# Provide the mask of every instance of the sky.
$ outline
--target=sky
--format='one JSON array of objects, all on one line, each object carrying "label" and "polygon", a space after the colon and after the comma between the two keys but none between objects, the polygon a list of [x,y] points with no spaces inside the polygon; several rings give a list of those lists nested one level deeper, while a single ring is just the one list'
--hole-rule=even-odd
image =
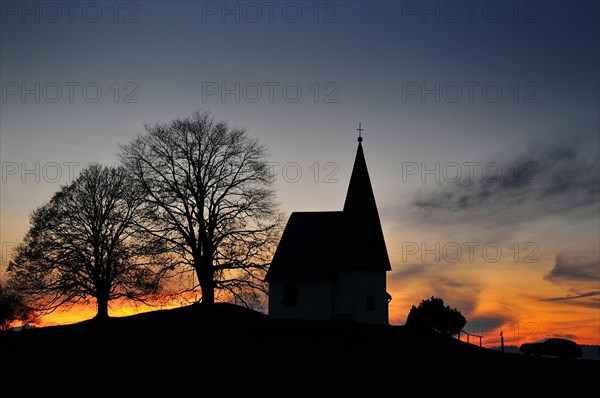
[{"label": "sky", "polygon": [[[411,306],[432,295],[461,310],[469,321],[464,330],[483,337],[483,345],[497,345],[501,330],[508,345],[551,336],[571,337],[582,344],[600,344],[600,224],[599,175],[600,11],[598,2],[550,1],[426,1],[318,1],[265,2],[209,1],[80,2],[2,1],[0,5],[0,152],[1,160],[0,217],[1,265],[5,269],[13,249],[27,231],[29,214],[90,162],[115,163],[118,146],[143,132],[144,123],[167,122],[201,109],[267,143],[283,212],[342,209],[355,154],[358,122],[363,124],[363,146],[392,265],[388,278],[391,324],[403,324]],[[46,323],[73,322],[94,313],[81,311],[53,314]],[[121,308],[112,314],[133,311]]]}]

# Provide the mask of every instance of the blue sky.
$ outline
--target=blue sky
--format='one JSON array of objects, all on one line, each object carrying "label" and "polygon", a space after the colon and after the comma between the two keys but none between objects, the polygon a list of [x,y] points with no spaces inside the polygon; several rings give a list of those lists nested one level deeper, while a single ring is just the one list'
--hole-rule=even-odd
[{"label": "blue sky", "polygon": [[[155,1],[141,2],[74,2],[72,10],[62,3],[1,1],[0,71],[2,96],[0,115],[2,172],[0,229],[4,262],[11,246],[26,233],[28,216],[87,162],[115,163],[117,147],[143,131],[143,123],[166,122],[200,109],[240,127],[269,145],[283,210],[341,210],[356,148],[356,126],[362,121],[365,152],[394,269],[389,283],[398,293],[398,320],[408,312],[407,304],[441,290],[435,275],[457,270],[443,280],[456,280],[465,287],[443,290],[451,303],[472,307],[473,317],[492,315],[476,312],[491,277],[482,271],[462,273],[460,264],[431,272],[424,262],[403,259],[404,242],[498,242],[507,253],[513,243],[537,242],[541,267],[535,275],[540,300],[552,295],[567,296],[599,290],[579,280],[558,283],[542,278],[557,266],[597,263],[599,231],[598,182],[599,128],[599,7],[597,2],[438,2],[434,1],[246,2]],[[509,184],[517,160],[532,181]],[[500,167],[504,178],[495,183],[485,180]],[[512,266],[523,272],[520,264],[503,264],[505,278]],[[459,165],[461,178],[453,179]]]}]

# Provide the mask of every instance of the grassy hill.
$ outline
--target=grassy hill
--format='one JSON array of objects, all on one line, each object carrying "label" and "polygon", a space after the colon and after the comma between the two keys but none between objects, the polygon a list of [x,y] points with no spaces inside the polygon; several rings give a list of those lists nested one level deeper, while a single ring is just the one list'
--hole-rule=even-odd
[{"label": "grassy hill", "polygon": [[[536,358],[490,350],[440,335],[418,333],[401,326],[373,326],[338,323],[295,321],[272,321],[262,314],[230,304],[218,304],[212,307],[196,305],[175,309],[157,311],[121,318],[112,318],[103,323],[91,320],[72,325],[48,327],[17,332],[0,332],[0,350],[3,380],[24,374],[36,381],[41,378],[85,381],[99,388],[105,387],[116,379],[128,387],[161,388],[190,387],[219,380],[231,380],[228,387],[236,388],[239,379],[252,380],[252,384],[241,384],[253,389],[270,382],[286,383],[296,391],[320,385],[352,391],[357,388],[370,389],[427,380],[418,385],[424,391],[432,391],[446,386],[439,380],[452,380],[457,386],[447,386],[452,389],[484,380],[493,389],[515,388],[515,383],[524,382],[536,392],[563,386],[574,388],[593,386],[600,370],[600,361]],[[98,384],[98,376],[106,382]]]}]

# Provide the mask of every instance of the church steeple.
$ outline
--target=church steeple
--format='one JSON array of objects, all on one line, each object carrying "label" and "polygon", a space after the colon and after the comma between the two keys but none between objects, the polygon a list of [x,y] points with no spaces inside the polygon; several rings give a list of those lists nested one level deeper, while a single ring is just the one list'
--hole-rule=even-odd
[{"label": "church steeple", "polygon": [[358,139],[357,139],[360,144],[363,140],[363,139],[361,134],[363,130],[361,126],[361,122],[359,122],[359,126],[357,130],[359,133]]},{"label": "church steeple", "polygon": [[367,270],[391,270],[390,263],[381,226],[375,199],[370,180],[362,145],[363,138],[361,134],[363,130],[359,123],[358,147],[343,210],[344,226],[344,238],[343,242],[344,250],[347,254],[343,268]]}]

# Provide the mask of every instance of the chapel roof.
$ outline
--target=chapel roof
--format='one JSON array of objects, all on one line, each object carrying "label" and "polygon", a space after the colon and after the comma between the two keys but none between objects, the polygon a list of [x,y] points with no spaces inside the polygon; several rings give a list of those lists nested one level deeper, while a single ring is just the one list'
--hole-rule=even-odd
[{"label": "chapel roof", "polygon": [[339,270],[390,271],[391,267],[386,247],[383,233],[362,147],[362,137],[360,137],[343,211],[319,212],[295,212],[290,216],[267,274],[267,280],[290,278],[333,278]]}]

